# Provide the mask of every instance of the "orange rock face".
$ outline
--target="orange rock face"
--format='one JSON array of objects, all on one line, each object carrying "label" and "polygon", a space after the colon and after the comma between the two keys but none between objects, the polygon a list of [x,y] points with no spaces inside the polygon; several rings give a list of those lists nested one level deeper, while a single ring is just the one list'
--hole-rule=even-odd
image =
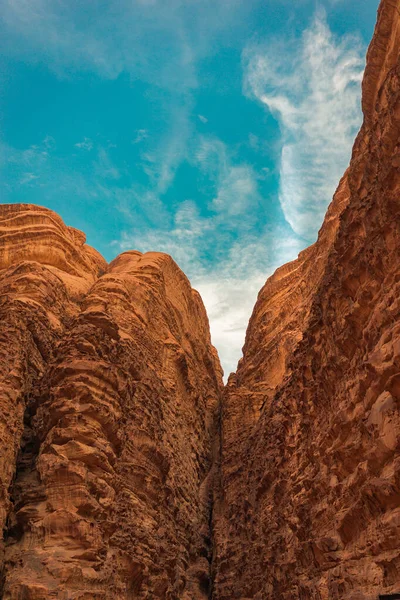
[{"label": "orange rock face", "polygon": [[66,227],[52,211],[26,205],[0,207],[0,265],[1,307],[0,336],[1,378],[1,523],[4,529],[2,598],[10,600],[60,598],[92,599],[157,598],[205,599],[209,597],[211,460],[222,374],[215,350],[211,346],[207,318],[200,298],[171,258],[164,254],[127,252],[108,265],[91,249],[84,245],[84,235]]},{"label": "orange rock face", "polygon": [[214,600],[293,600],[373,600],[379,595],[400,592],[400,205],[400,129],[399,2],[392,0],[382,0],[376,31],[369,51],[363,89],[364,123],[356,141],[350,166],[342,180],[316,242],[294,262],[279,269],[261,290],[247,333],[244,356],[235,375],[231,376],[223,400],[219,490],[214,510]]},{"label": "orange rock face", "polygon": [[4,529],[12,505],[10,501],[10,486],[16,470],[16,462],[24,428],[24,418],[28,416],[33,397],[45,372],[47,364],[53,359],[57,344],[62,337],[70,320],[79,312],[78,300],[106,267],[106,263],[90,248],[84,244],[85,236],[66,226],[56,214],[48,210],[26,205],[11,206],[3,205],[0,212],[0,441],[2,450],[0,457],[0,525]]},{"label": "orange rock face", "polygon": [[85,235],[67,226],[50,210],[25,204],[0,206],[0,524],[2,528],[0,597],[5,600],[153,600],[373,600],[400,595],[400,8],[397,0],[382,0],[375,35],[369,50],[363,89],[364,123],[355,143],[351,163],[340,183],[315,244],[300,254],[297,260],[278,269],[261,290],[247,332],[243,358],[223,391],[219,359],[211,344],[207,317],[200,297],[170,257],[160,253],[125,252],[108,265],[97,252],[85,244]]}]

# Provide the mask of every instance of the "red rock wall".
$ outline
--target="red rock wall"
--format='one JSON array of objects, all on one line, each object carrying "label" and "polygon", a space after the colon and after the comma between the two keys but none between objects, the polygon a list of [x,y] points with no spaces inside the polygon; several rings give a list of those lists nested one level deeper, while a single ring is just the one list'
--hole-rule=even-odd
[{"label": "red rock wall", "polygon": [[339,223],[339,216],[347,205],[349,198],[347,172],[341,182],[326,216],[325,223],[315,244],[300,253],[298,259],[279,268],[266,283],[260,292],[250,322],[243,351],[244,357],[239,363],[237,372],[230,376],[224,397],[222,421],[224,445],[224,456],[229,458],[224,467],[224,485],[235,488],[237,484],[237,467],[241,462],[242,445],[248,445],[248,438],[261,413],[269,406],[274,396],[275,391],[289,372],[288,360],[299,343],[308,324],[313,300],[324,273],[327,258],[335,241]]},{"label": "red rock wall", "polygon": [[[29,406],[48,363],[54,355],[57,344],[64,334],[68,321],[78,313],[78,302],[106,265],[84,242],[84,236],[65,226],[57,215],[51,211],[26,205],[11,206],[3,205],[0,209],[0,435],[1,450],[0,457],[0,527],[4,530],[11,507],[9,490],[15,471],[15,466],[24,427],[24,415],[29,413]],[[1,545],[1,563],[4,549]]]},{"label": "red rock wall", "polygon": [[400,591],[400,66],[400,6],[398,0],[382,0],[375,35],[370,47],[363,87],[364,124],[356,140],[350,165],[337,190],[316,243],[300,254],[297,260],[278,269],[261,290],[248,328],[243,358],[223,393],[218,357],[210,341],[208,322],[200,297],[170,257],[156,253],[125,252],[109,265],[86,243],[83,234],[66,226],[52,211],[28,205],[0,205],[0,524],[4,532],[0,548],[0,597],[6,600],[112,600],[116,599],[223,600],[369,600]]},{"label": "red rock wall", "polygon": [[223,401],[219,487],[214,512],[214,600],[250,599],[259,600],[373,600],[380,594],[400,592],[400,205],[400,130],[399,1],[382,0],[376,30],[369,52],[363,88],[364,124],[356,140],[350,166],[339,187],[315,245],[301,254],[298,260],[278,270],[261,290],[247,333],[244,356],[236,374],[229,381]]},{"label": "red rock wall", "polygon": [[93,250],[84,245],[84,235],[66,227],[54,213],[37,207],[22,205],[0,207],[0,289],[1,293],[0,356],[6,368],[1,371],[1,516],[4,529],[4,561],[1,597],[8,600],[157,598],[202,599],[209,597],[211,460],[221,382],[221,371],[216,353],[211,345],[207,319],[201,299],[168,255],[132,252],[122,254],[108,266]]}]

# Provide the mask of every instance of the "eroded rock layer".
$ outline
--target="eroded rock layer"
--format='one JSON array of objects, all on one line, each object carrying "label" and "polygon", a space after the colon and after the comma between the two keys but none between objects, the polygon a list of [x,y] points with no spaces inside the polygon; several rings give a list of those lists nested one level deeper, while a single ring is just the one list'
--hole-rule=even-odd
[{"label": "eroded rock layer", "polygon": [[[24,418],[28,416],[31,403],[47,364],[53,358],[58,342],[62,337],[70,319],[79,312],[79,300],[106,267],[105,261],[92,249],[85,245],[85,235],[65,225],[53,211],[26,205],[2,206],[0,211],[0,440],[1,445],[0,462],[0,525],[3,531],[11,509],[10,486],[16,470],[16,462],[24,428]],[[3,546],[1,546],[1,562],[3,557]]]},{"label": "eroded rock layer", "polygon": [[364,123],[355,143],[350,166],[340,183],[315,244],[300,254],[297,260],[280,268],[262,288],[249,325],[242,361],[225,388],[221,406],[221,370],[215,349],[211,345],[207,318],[201,299],[169,256],[157,253],[125,252],[108,265],[97,252],[85,244],[85,236],[47,209],[24,204],[0,206],[0,524],[2,528],[0,598],[7,600],[109,600],[124,599],[207,600],[372,600],[400,592],[400,1],[382,0],[375,34],[369,50],[363,88]]},{"label": "eroded rock layer", "polygon": [[261,290],[247,333],[244,355],[236,374],[230,378],[223,401],[219,488],[214,513],[214,600],[294,600],[373,600],[380,594],[400,593],[400,152],[400,17],[398,0],[382,0],[376,30],[368,54],[363,89],[364,122],[354,146],[351,164],[339,187],[315,245],[303,252],[297,261],[279,269]]},{"label": "eroded rock layer", "polygon": [[209,597],[211,460],[221,382],[221,371],[215,350],[211,347],[207,317],[200,297],[170,257],[164,254],[131,252],[122,254],[109,265],[85,243],[83,234],[65,226],[53,212],[29,205],[13,205],[0,208],[0,333],[1,481],[0,516],[4,531],[1,597],[8,600],[154,598],[200,599]]}]

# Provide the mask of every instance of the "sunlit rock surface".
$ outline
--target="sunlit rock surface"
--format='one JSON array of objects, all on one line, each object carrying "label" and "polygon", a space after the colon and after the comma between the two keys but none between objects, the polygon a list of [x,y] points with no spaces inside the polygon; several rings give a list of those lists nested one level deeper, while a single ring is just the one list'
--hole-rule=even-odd
[{"label": "sunlit rock surface", "polygon": [[383,593],[400,592],[400,140],[399,1],[383,0],[368,57],[363,89],[364,124],[356,140],[349,169],[343,177],[320,232],[318,241],[295,261],[279,269],[262,288],[247,332],[244,355],[236,374],[230,377],[223,401],[219,488],[214,509],[214,600],[253,599],[373,600]]},{"label": "sunlit rock surface", "polygon": [[316,243],[301,253],[297,260],[278,269],[261,290],[247,332],[243,358],[223,391],[221,367],[211,342],[207,317],[200,297],[171,258],[161,253],[125,252],[108,265],[77,230],[66,226],[53,211],[30,205],[0,205],[0,523],[2,528],[0,598],[7,600],[154,600],[374,600],[400,592],[400,68],[400,3],[396,0],[382,0],[375,34],[369,51],[363,89],[364,122],[354,146],[351,162],[338,187]]},{"label": "sunlit rock surface", "polygon": [[212,440],[216,438],[216,420],[222,379],[217,354],[211,345],[207,317],[199,295],[169,256],[155,253],[126,252],[108,265],[89,247],[81,233],[66,227],[55,213],[32,205],[1,206],[0,211],[0,265],[1,315],[0,326],[1,492],[0,517],[4,532],[2,599],[82,598],[208,598],[211,553],[209,529],[210,511]]}]

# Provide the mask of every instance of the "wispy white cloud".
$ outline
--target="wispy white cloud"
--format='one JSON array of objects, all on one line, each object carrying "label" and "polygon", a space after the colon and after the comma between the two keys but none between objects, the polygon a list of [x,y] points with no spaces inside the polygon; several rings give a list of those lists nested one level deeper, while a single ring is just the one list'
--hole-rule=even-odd
[{"label": "wispy white cloud", "polygon": [[199,291],[207,309],[213,343],[217,347],[226,376],[235,370],[240,356],[249,319],[259,291],[267,278],[281,264],[295,258],[299,250],[299,239],[286,230],[273,230],[266,228],[260,236],[244,235],[231,245],[229,253],[214,264],[208,264],[203,255],[212,240],[221,235],[217,217],[206,219],[200,217],[197,209],[193,203],[189,202],[176,215],[174,226],[167,231],[149,231],[143,235],[126,233],[118,243],[121,250],[135,248],[143,251],[156,250],[169,253],[189,277],[193,286]]},{"label": "wispy white cloud", "polygon": [[19,183],[23,183],[26,176],[30,182],[38,178],[41,173],[47,169],[48,161],[55,143],[52,137],[46,136],[40,143],[31,145],[27,148],[23,149],[16,149],[4,143],[0,143],[1,154],[3,158],[1,165],[4,169],[7,165],[12,166],[12,171],[15,175]]},{"label": "wispy white cloud", "polygon": [[[190,95],[183,98],[175,98],[175,104],[167,107],[169,115],[168,123],[165,132],[159,136],[155,143],[151,145],[146,144],[145,148],[141,154],[141,162],[140,166],[148,178],[148,189],[160,197],[167,191],[174,180],[176,172],[183,160],[187,159],[188,151],[188,145],[193,133],[193,125],[190,118],[192,103]],[[145,140],[144,136],[141,141]]]},{"label": "wispy white cloud", "polygon": [[114,180],[118,180],[121,176],[120,170],[116,167],[110,156],[109,152],[105,148],[99,147],[97,155],[97,160],[93,162],[94,172],[101,178]]},{"label": "wispy white cloud", "polygon": [[227,256],[210,271],[192,275],[192,283],[199,291],[207,308],[213,342],[217,347],[226,376],[236,370],[237,363],[240,358],[249,319],[256,301],[258,293],[268,277],[282,264],[294,259],[299,251],[299,239],[286,228],[272,229],[266,226],[260,235],[243,234],[233,243]]},{"label": "wispy white cloud", "polygon": [[[226,373],[234,370],[243,344],[248,321],[259,290],[267,278],[279,265],[296,257],[298,253],[315,235],[322,222],[326,207],[347,164],[353,139],[360,120],[359,97],[363,63],[359,46],[355,40],[346,39],[339,41],[330,32],[323,14],[319,12],[310,26],[291,49],[286,42],[281,48],[253,46],[244,52],[245,92],[262,103],[279,118],[282,134],[282,149],[280,163],[280,202],[288,225],[272,228],[266,223],[255,224],[262,214],[263,204],[269,201],[260,194],[260,181],[271,174],[268,168],[260,173],[247,163],[238,160],[233,151],[219,139],[209,136],[195,137],[192,147],[192,160],[215,185],[215,194],[209,194],[208,215],[201,214],[194,202],[188,201],[179,207],[170,225],[160,230],[142,233],[138,230],[127,232],[120,243],[122,248],[135,247],[143,251],[156,248],[171,254],[188,275],[203,297],[209,315],[213,342],[217,346]],[[258,135],[250,134],[248,143],[256,151],[263,142]],[[210,253],[213,257],[212,265],[207,259]]]},{"label": "wispy white cloud", "polygon": [[83,150],[89,151],[93,149],[93,142],[90,138],[86,137],[84,137],[84,139],[80,142],[76,143],[75,146],[76,147]]},{"label": "wispy white cloud", "polygon": [[169,89],[193,88],[197,83],[195,64],[199,57],[207,54],[215,43],[216,32],[224,31],[231,32],[233,23],[240,22],[241,15],[248,11],[240,0],[204,0],[198,3],[187,0],[152,1],[134,0],[105,1],[100,5],[89,2],[82,11],[75,2],[55,2],[51,0],[4,0],[0,5],[1,23],[0,28],[5,54],[23,55],[30,63],[45,59],[47,64],[58,76],[67,78],[75,71],[92,71],[105,78],[116,78],[123,72],[130,73]]},{"label": "wispy white cloud", "polygon": [[[4,0],[0,5],[0,51],[6,56],[18,56],[28,63],[43,63],[60,78],[70,79],[77,73],[91,72],[104,79],[115,79],[121,75],[150,84],[151,89],[146,92],[158,106],[158,112],[164,115],[165,130],[148,140],[143,168],[150,176],[149,186],[156,195],[165,193],[173,181],[175,174],[185,155],[192,130],[193,93],[198,85],[197,67],[200,60],[215,50],[216,40],[225,35],[232,36],[235,26],[242,23],[241,16],[249,10],[240,0],[203,0],[199,3],[188,0],[172,0],[165,2],[158,0],[126,0],[102,2],[101,9],[97,3],[86,3],[83,11],[76,2],[54,2],[50,0]],[[147,130],[140,129],[132,143],[139,143],[147,139]],[[84,140],[78,148],[90,150],[89,143]]]},{"label": "wispy white cloud", "polygon": [[51,136],[46,136],[41,143],[32,145],[25,149],[12,147],[0,141],[0,185],[4,186],[9,194],[14,194],[12,198],[18,198],[21,186],[40,189],[40,196],[31,196],[37,201],[54,205],[61,196],[66,197],[74,196],[84,200],[97,198],[113,200],[111,189],[120,177],[120,172],[114,164],[108,152],[103,147],[98,147],[85,165],[85,170],[79,170],[78,166],[82,167],[80,158],[75,154],[73,156],[75,163],[57,154],[55,141]]},{"label": "wispy white cloud", "polygon": [[209,136],[196,137],[195,159],[203,171],[215,179],[216,187],[216,194],[209,204],[210,209],[218,213],[224,213],[224,218],[231,219],[249,211],[250,207],[254,212],[261,201],[258,186],[258,180],[259,176],[251,165],[243,162],[237,164],[227,145],[217,138]]},{"label": "wispy white cloud", "polygon": [[204,124],[208,123],[208,119],[204,116],[200,114],[199,113],[198,117],[200,121]]},{"label": "wispy white cloud", "polygon": [[148,131],[145,129],[140,129],[136,131],[136,134],[133,140],[132,141],[133,144],[137,144],[148,138]]},{"label": "wispy white cloud", "polygon": [[227,155],[227,147],[220,139],[210,136],[200,136],[195,140],[194,157],[195,162],[198,164],[205,173],[210,174],[218,175],[222,172],[226,172],[228,158]]},{"label": "wispy white cloud", "polygon": [[309,240],[314,238],[321,224],[327,206],[350,158],[350,150],[357,130],[361,121],[360,98],[360,83],[362,78],[364,63],[361,43],[354,37],[345,36],[339,40],[332,33],[327,25],[325,13],[318,11],[311,25],[293,45],[276,41],[268,46],[250,46],[244,53],[244,88],[246,93],[262,102],[279,120],[282,132],[282,146],[280,170],[280,201],[286,219],[296,233]]},{"label": "wispy white cloud", "polygon": [[138,228],[133,228],[124,232],[118,243],[121,249],[125,250],[134,247],[142,251],[156,250],[170,254],[183,269],[189,271],[204,270],[201,259],[201,249],[202,243],[209,232],[214,229],[211,222],[201,217],[195,202],[187,201],[180,205],[174,217],[170,227],[148,229],[143,232]]},{"label": "wispy white cloud", "polygon": [[168,189],[174,179],[177,169],[187,155],[188,143],[193,130],[190,118],[190,113],[193,99],[186,97],[181,106],[174,107],[171,113],[171,124],[168,133],[160,143],[153,155],[155,159],[155,171],[156,175],[155,186],[155,190],[157,194],[164,194]]},{"label": "wispy white cloud", "polygon": [[30,172],[26,172],[28,173],[24,173],[19,182],[20,185],[24,185],[29,184],[38,179],[39,179],[39,175],[35,175],[37,174]]},{"label": "wispy white cloud", "polygon": [[241,165],[237,166],[230,166],[222,176],[220,182],[218,194],[213,200],[211,204],[213,210],[224,213],[226,217],[235,216],[242,214],[250,209],[251,206],[253,209],[259,200],[258,188],[255,174],[253,169],[248,165]]},{"label": "wispy white cloud", "polygon": [[227,375],[234,370],[241,353],[248,321],[259,290],[269,274],[283,262],[293,259],[301,248],[301,241],[288,227],[277,230],[265,224],[257,234],[251,228],[260,216],[259,207],[262,202],[257,175],[249,165],[239,162],[220,139],[209,137],[196,138],[194,160],[215,183],[214,200],[210,202],[208,215],[202,214],[195,202],[188,200],[179,206],[169,225],[145,230],[132,224],[117,243],[121,250],[132,248],[147,251],[156,249],[170,254],[189,277],[194,287],[200,292],[208,312],[213,342],[218,349],[223,367]]}]

